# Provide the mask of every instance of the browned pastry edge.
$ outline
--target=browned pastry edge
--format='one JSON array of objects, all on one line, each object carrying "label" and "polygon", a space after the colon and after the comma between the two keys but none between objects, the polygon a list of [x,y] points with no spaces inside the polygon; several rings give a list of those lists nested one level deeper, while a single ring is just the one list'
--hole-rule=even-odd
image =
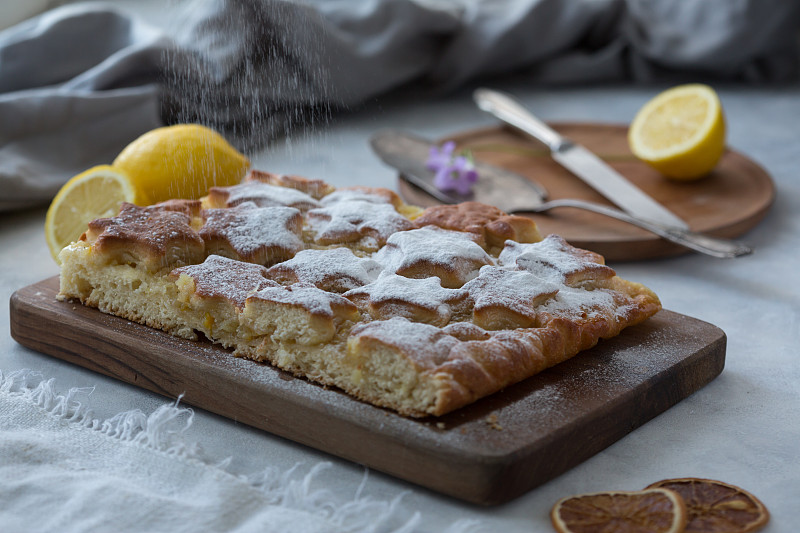
[{"label": "browned pastry edge", "polygon": [[[562,236],[551,234],[536,243],[528,243],[534,246],[546,244],[555,245],[559,251],[571,256],[580,262],[580,266],[574,269],[561,271],[564,277],[564,283],[569,286],[574,287],[585,281],[595,281],[612,279],[616,274],[613,269],[605,265],[605,258],[600,254],[587,250],[575,247],[568,243]],[[526,244],[514,243],[507,243],[503,253],[505,253],[505,249],[524,248]],[[519,268],[526,269],[523,262],[521,266],[519,262],[524,256],[524,252],[515,261]],[[552,265],[545,260],[536,261],[544,266],[550,266],[555,269],[558,265]]]},{"label": "browned pastry edge", "polygon": [[456,205],[440,205],[427,208],[414,220],[418,227],[423,227],[427,225],[433,225],[441,228],[472,233],[480,238],[479,242],[484,248],[501,247],[507,239],[522,243],[535,242],[541,240],[541,236],[535,223],[531,218],[507,214],[496,207],[476,202],[464,202]]},{"label": "browned pastry edge", "polygon": [[315,179],[310,179],[295,175],[286,175],[251,169],[245,177],[243,181],[258,181],[274,185],[295,189],[305,193],[318,200],[337,189],[323,180]]},{"label": "browned pastry edge", "polygon": [[[303,218],[299,211],[288,207],[268,208],[249,207],[253,204],[240,204],[235,207],[204,210],[202,214],[204,221],[204,226],[198,231],[205,244],[207,255],[215,254],[255,264],[270,265],[292,258],[302,247],[301,239]],[[290,245],[277,243],[271,244],[263,242],[256,245],[252,239],[244,239],[250,249],[245,249],[238,245],[234,225],[243,222],[250,216],[255,216],[271,209],[279,209],[288,213],[294,212],[285,222],[285,226],[281,229],[296,237],[298,245],[294,247]]]},{"label": "browned pastry edge", "polygon": [[402,206],[406,205],[397,193],[389,189],[380,187],[356,186],[351,186],[347,187],[341,187],[334,190],[343,192],[350,191],[360,192],[369,195],[377,196],[383,198],[388,203],[392,204],[396,209],[400,209]]},{"label": "browned pastry edge", "polygon": [[[384,204],[370,204],[366,209],[345,214],[342,218],[337,218],[336,207],[328,206],[310,210],[308,214],[309,221],[314,220],[325,227],[314,236],[315,243],[324,246],[348,243],[354,243],[366,238],[371,239],[380,247],[386,243],[386,239],[392,234],[414,228],[414,224],[405,216],[398,212],[394,206],[388,202]],[[379,217],[369,216],[362,218],[364,211],[375,209],[382,211]],[[387,235],[384,226],[389,220],[394,227],[393,231]],[[337,229],[331,230],[326,224],[330,224]],[[346,221],[346,225],[338,224],[342,219]]]},{"label": "browned pastry edge", "polygon": [[[306,278],[292,265],[287,263],[296,259],[292,259],[272,266],[266,272],[267,277],[281,284],[286,285],[301,282],[310,283],[326,291],[336,293],[343,293],[361,287],[369,282],[371,278],[361,279],[346,271],[336,271],[317,277]],[[295,255],[306,253],[317,254],[329,252],[327,250],[307,249]],[[362,260],[350,252],[349,260],[356,261]],[[334,248],[329,251],[342,250],[350,251],[349,248]]]},{"label": "browned pastry edge", "polygon": [[118,215],[110,218],[93,220],[89,223],[87,231],[81,236],[81,240],[91,243],[98,253],[105,254],[116,259],[118,263],[145,263],[149,270],[157,270],[168,266],[190,264],[200,262],[204,257],[204,243],[198,232],[192,226],[191,212],[194,204],[180,201],[145,207],[123,202]]},{"label": "browned pastry edge", "polygon": [[183,275],[192,279],[193,285],[193,292],[197,297],[224,301],[234,306],[239,310],[243,309],[247,298],[251,293],[266,287],[276,287],[278,283],[267,278],[267,269],[262,265],[240,261],[216,255],[210,255],[203,263],[176,268],[169,273],[170,277],[176,280]]},{"label": "browned pastry edge", "polygon": [[[487,396],[569,359],[581,352],[594,346],[602,339],[614,337],[624,328],[640,323],[660,310],[660,303],[644,296],[635,298],[641,306],[633,310],[620,322],[613,323],[607,320],[599,320],[582,325],[565,318],[552,318],[545,327],[495,331],[488,338],[455,343],[441,363],[432,368],[419,368],[420,372],[445,383],[439,390],[435,403],[429,411],[399,410],[403,415],[415,417],[440,416]],[[366,335],[358,338],[366,350],[379,346],[392,347],[376,338]],[[397,408],[381,402],[379,398],[360,397],[372,403]],[[441,335],[448,335],[445,327]]]}]

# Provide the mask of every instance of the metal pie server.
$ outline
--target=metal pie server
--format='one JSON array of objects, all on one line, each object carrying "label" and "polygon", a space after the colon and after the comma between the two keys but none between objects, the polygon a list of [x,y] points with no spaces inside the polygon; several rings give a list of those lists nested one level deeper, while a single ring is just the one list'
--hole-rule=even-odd
[{"label": "metal pie server", "polygon": [[476,90],[472,96],[480,109],[487,112],[545,144],[550,149],[552,158],[619,207],[626,212],[634,216],[674,228],[688,230],[689,226],[685,222],[633,184],[589,150],[562,136],[536,117],[511,96],[498,91],[482,88]]},{"label": "metal pie server", "polygon": [[615,208],[575,199],[564,199],[545,201],[544,190],[523,176],[489,164],[476,161],[476,168],[480,177],[471,195],[466,196],[440,190],[434,184],[435,173],[425,167],[432,143],[419,137],[395,130],[385,130],[374,134],[369,141],[373,150],[385,163],[399,171],[401,178],[411,183],[443,203],[452,204],[467,201],[476,201],[492,205],[508,213],[518,213],[522,212],[539,213],[555,208],[568,207],[582,209],[618,219],[649,231],[665,239],[701,253],[720,258],[732,258],[752,253],[752,249],[744,244],[724,239],[720,239],[638,218]]}]

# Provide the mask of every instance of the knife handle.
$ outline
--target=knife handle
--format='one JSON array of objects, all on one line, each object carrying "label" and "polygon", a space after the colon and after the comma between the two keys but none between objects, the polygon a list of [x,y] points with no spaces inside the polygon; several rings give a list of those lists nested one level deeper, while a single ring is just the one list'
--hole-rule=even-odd
[{"label": "knife handle", "polygon": [[521,130],[542,142],[553,152],[558,152],[567,148],[572,145],[571,141],[563,137],[531,113],[510,95],[495,90],[480,88],[474,91],[473,98],[480,109],[493,115],[505,122]]}]

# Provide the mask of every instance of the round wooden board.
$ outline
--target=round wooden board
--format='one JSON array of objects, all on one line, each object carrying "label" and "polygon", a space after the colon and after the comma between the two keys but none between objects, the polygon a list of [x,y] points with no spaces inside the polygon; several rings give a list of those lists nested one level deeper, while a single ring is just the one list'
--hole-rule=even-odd
[{"label": "round wooden board", "polygon": [[[736,151],[728,149],[710,176],[694,182],[679,182],[668,180],[633,156],[627,144],[627,125],[576,123],[558,123],[550,125],[564,136],[583,145],[601,157],[623,175],[688,223],[692,230],[726,238],[738,237],[756,225],[764,216],[773,202],[775,192],[772,180],[762,167]],[[614,205],[553,160],[542,144],[505,127],[494,127],[453,134],[447,138],[455,141],[460,149],[470,149],[475,158],[516,172],[537,182],[548,190],[550,199],[578,198],[608,205]],[[604,216],[571,208],[561,208],[542,214],[528,215],[536,221],[542,234],[559,234],[576,246],[596,251],[611,261],[639,260],[680,255],[689,250],[657,237],[649,232]],[[400,193],[408,203],[424,206],[437,205],[437,201],[422,191],[402,180],[398,180]]]}]

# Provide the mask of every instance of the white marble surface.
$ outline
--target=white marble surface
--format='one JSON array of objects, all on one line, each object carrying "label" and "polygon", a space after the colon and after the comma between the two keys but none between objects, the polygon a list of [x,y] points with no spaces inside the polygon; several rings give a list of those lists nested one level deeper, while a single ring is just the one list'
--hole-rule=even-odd
[{"label": "white marble surface", "polygon": [[[668,260],[612,264],[622,276],[646,283],[660,295],[665,308],[705,320],[723,329],[728,335],[727,364],[721,376],[700,391],[579,466],[506,505],[484,509],[449,499],[378,473],[371,473],[366,490],[374,498],[390,499],[407,490],[403,505],[424,515],[420,531],[438,531],[458,518],[477,518],[487,531],[521,532],[550,530],[548,511],[557,498],[574,493],[610,489],[634,490],[667,477],[690,476],[715,478],[747,488],[763,500],[773,514],[766,532],[795,531],[800,483],[800,369],[797,340],[800,329],[800,177],[797,170],[800,157],[800,88],[719,87],[729,126],[729,144],[762,164],[773,175],[778,191],[776,202],[762,223],[743,238],[756,247],[755,255],[735,260],[720,260],[692,254]],[[256,168],[323,178],[336,185],[364,184],[394,187],[394,173],[371,154],[366,141],[370,133],[384,127],[405,128],[432,138],[492,123],[492,119],[474,109],[467,91],[439,99],[396,98],[367,104],[364,108],[335,118],[329,126],[279,142],[253,157]],[[300,461],[308,467],[323,459],[334,463],[317,481],[345,496],[356,493],[364,468],[199,410],[188,437],[197,440],[210,458],[233,457],[232,470],[249,473],[270,465],[285,469]],[[62,388],[96,386],[90,401],[99,417],[134,408],[149,412],[164,402],[164,398],[18,346],[8,333],[8,305],[0,306],[0,370],[30,368],[57,379]],[[658,88],[621,87],[534,90],[517,81],[498,85],[513,92],[545,119],[626,122]],[[43,238],[44,209],[0,215],[0,299],[7,302],[14,290],[58,273]]]}]

